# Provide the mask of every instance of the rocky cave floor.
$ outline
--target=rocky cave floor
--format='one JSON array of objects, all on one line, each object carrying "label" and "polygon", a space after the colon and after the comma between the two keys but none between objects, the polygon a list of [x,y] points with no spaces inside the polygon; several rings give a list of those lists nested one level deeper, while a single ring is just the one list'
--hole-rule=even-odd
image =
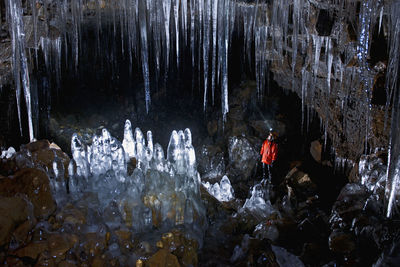
[{"label": "rocky cave floor", "polygon": [[[130,100],[120,99],[113,105],[92,105],[84,113],[78,109],[72,113],[52,112],[47,131],[49,142],[44,140],[21,146],[21,151],[9,159],[0,159],[0,262],[6,266],[243,266],[299,266],[299,259],[307,266],[369,266],[378,261],[391,265],[398,263],[398,248],[395,241],[399,235],[399,220],[384,220],[382,202],[373,199],[365,204],[372,194],[359,184],[347,184],[347,176],[352,170],[335,169],[333,160],[321,145],[319,125],[311,124],[308,134],[302,135],[300,104],[295,96],[276,90],[264,97],[262,106],[254,100],[256,92],[254,82],[244,82],[234,90],[230,99],[230,111],[223,130],[220,111],[212,108],[203,116],[202,107],[193,99],[184,103],[167,94],[155,97],[150,115],[140,116],[145,113],[143,104],[134,105]],[[72,133],[76,132],[88,143],[93,134],[105,127],[122,142],[124,122],[129,117],[134,127],[152,131],[155,142],[159,142],[166,152],[170,134],[173,129],[191,128],[196,153],[197,167],[203,181],[219,182],[223,175],[227,175],[232,183],[235,199],[229,202],[220,202],[202,187],[201,195],[207,211],[207,228],[202,245],[185,235],[185,229],[178,226],[173,229],[158,229],[154,225],[152,233],[138,234],[131,231],[127,222],[117,230],[109,230],[107,226],[96,228],[91,226],[96,217],[82,203],[90,199],[57,207],[51,193],[50,182],[54,158],[61,159],[66,170],[71,157],[70,142]],[[269,196],[273,208],[268,215],[241,209],[247,199],[251,197],[251,188],[262,180],[259,152],[262,142],[271,126],[279,133],[279,157],[274,167],[272,183]],[[21,159],[22,154],[31,156],[33,164]]]}]

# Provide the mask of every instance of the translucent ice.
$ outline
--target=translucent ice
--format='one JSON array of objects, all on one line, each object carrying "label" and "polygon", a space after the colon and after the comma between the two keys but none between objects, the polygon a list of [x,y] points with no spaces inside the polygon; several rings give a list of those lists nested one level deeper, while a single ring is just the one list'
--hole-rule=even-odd
[{"label": "translucent ice", "polygon": [[229,179],[227,176],[223,176],[219,184],[217,181],[216,183],[212,185],[208,182],[204,183],[203,181],[203,185],[210,194],[220,201],[223,202],[231,201],[234,197],[233,195],[234,191],[232,187]]},{"label": "translucent ice", "polygon": [[10,147],[6,150],[2,151],[0,158],[7,159],[11,158],[16,152],[14,148],[12,147]]}]

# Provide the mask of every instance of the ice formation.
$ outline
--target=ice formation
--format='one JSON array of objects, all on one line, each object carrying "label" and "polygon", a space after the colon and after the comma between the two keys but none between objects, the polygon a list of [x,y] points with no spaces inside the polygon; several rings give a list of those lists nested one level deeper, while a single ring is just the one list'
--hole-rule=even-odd
[{"label": "ice formation", "polygon": [[9,147],[8,149],[1,152],[1,154],[0,158],[4,159],[8,159],[12,157],[16,152],[14,148],[13,147]]},{"label": "ice formation", "polygon": [[[197,171],[194,149],[191,142],[191,134],[190,130],[172,132],[166,159],[162,148],[158,143],[154,144],[151,131],[147,131],[147,139],[139,128],[135,129],[133,135],[131,122],[127,119],[124,130],[124,139],[122,144],[105,129],[102,129],[101,134],[93,136],[91,144],[85,144],[78,134],[73,134],[71,142],[71,150],[73,157],[68,168],[69,176],[69,195],[66,195],[66,190],[61,186],[52,186],[57,200],[61,204],[67,200],[80,201],[90,194],[98,194],[98,203],[93,204],[100,212],[107,214],[113,210],[114,217],[106,217],[106,224],[110,227],[119,227],[124,223],[135,231],[140,232],[156,227],[165,227],[177,225],[185,225],[189,232],[201,239],[202,232],[205,226],[205,211],[200,196],[200,177]],[[136,168],[130,173],[126,167],[136,161]]]},{"label": "ice formation", "polygon": [[[22,0],[7,0],[6,5],[12,41],[13,55],[12,59],[19,118],[21,118],[20,97],[24,95],[26,105],[30,140],[34,138],[33,116],[39,110],[32,110],[38,100],[32,98],[29,74],[29,63],[32,59],[26,51],[26,38],[24,18],[31,18],[34,51],[31,55],[44,55],[46,68],[55,68],[56,76],[60,75],[61,55],[77,70],[82,52],[80,47],[87,34],[82,25],[92,21],[95,26],[96,55],[101,56],[105,50],[101,43],[102,38],[111,39],[115,48],[117,38],[121,38],[122,48],[109,50],[111,62],[116,59],[116,53],[122,53],[130,58],[130,72],[138,60],[144,81],[146,110],[150,110],[152,81],[158,79],[173,67],[180,68],[183,54],[190,54],[193,69],[198,72],[199,82],[204,89],[204,109],[210,97],[214,100],[215,89],[220,88],[222,116],[224,121],[229,111],[228,94],[229,56],[231,52],[233,35],[237,34],[243,41],[242,59],[252,69],[257,81],[258,95],[262,97],[267,77],[268,64],[283,64],[283,53],[291,54],[291,67],[293,72],[292,87],[295,82],[294,72],[301,61],[301,91],[303,118],[309,124],[310,110],[318,104],[328,118],[330,100],[334,97],[345,114],[349,105],[355,105],[359,118],[354,119],[367,131],[354,133],[349,120],[343,122],[341,126],[349,143],[363,139],[367,148],[371,121],[371,103],[373,80],[377,72],[369,64],[372,33],[376,25],[381,29],[383,19],[388,27],[384,29],[388,36],[389,58],[386,75],[387,106],[386,113],[393,102],[388,173],[386,187],[388,202],[387,215],[390,216],[396,199],[394,195],[398,186],[400,164],[397,154],[400,144],[396,128],[399,123],[398,63],[400,58],[400,36],[399,1],[362,0],[359,7],[345,0],[335,1],[329,4],[319,1],[294,0],[253,2],[228,0],[155,0],[109,1],[97,0],[63,1],[47,0],[36,6],[36,1],[26,1],[26,6],[22,6]],[[337,15],[330,36],[311,31],[306,25],[313,25],[312,4]],[[350,24],[359,26],[357,40],[349,41],[348,35],[343,34],[346,20],[350,20]],[[61,33],[56,39],[40,30],[41,24],[55,26]],[[334,56],[334,50],[341,50],[342,56]],[[103,28],[103,23],[110,23],[109,31]],[[360,88],[357,95],[349,88]],[[315,98],[316,92],[321,92],[324,96]],[[328,125],[326,120],[324,130],[326,136]],[[146,156],[140,154],[146,150],[137,152],[141,158]],[[39,44],[43,53],[38,53]],[[323,102],[316,104],[316,99]],[[339,139],[332,143],[340,143]]]},{"label": "ice formation", "polygon": [[251,190],[251,197],[245,201],[244,205],[240,211],[243,212],[249,212],[259,218],[266,218],[270,216],[273,212],[277,212],[270,202],[268,186],[265,186],[261,183],[254,185]]},{"label": "ice formation", "polygon": [[220,183],[216,182],[216,183],[212,185],[208,182],[202,182],[203,186],[207,189],[208,192],[221,202],[226,202],[230,201],[234,199],[234,191],[231,185],[229,178],[225,175],[221,179]]}]

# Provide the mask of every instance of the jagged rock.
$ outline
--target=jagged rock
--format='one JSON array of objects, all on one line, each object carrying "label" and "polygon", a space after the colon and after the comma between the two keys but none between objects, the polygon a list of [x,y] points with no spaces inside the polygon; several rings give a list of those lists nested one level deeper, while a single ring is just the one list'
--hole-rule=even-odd
[{"label": "jagged rock", "polygon": [[67,204],[62,210],[62,211],[57,214],[56,217],[57,222],[61,224],[66,223],[73,225],[81,225],[86,223],[86,214],[81,210],[75,207],[71,204]]},{"label": "jagged rock", "polygon": [[242,180],[247,180],[252,174],[260,157],[259,155],[247,138],[243,137],[238,137],[234,136],[229,139],[229,145],[228,149],[229,153],[229,161],[230,165],[234,170],[229,169],[229,171],[233,171],[233,175],[227,174],[232,180],[235,176]]},{"label": "jagged rock", "polygon": [[[21,146],[21,151],[17,153],[17,158],[19,158],[18,156],[26,158],[23,160],[17,160],[17,164],[19,168],[34,167],[38,166],[42,168],[46,171],[51,178],[55,178],[56,174],[59,176],[66,178],[68,177],[68,167],[70,159],[66,153],[65,153],[54,143],[50,144],[48,140],[42,140],[34,142]],[[57,163],[57,170],[54,170],[54,162]],[[31,159],[32,164],[27,158]],[[31,153],[27,153],[28,150]]]},{"label": "jagged rock", "polygon": [[20,258],[27,257],[33,259],[37,259],[40,254],[45,251],[48,250],[48,242],[46,241],[41,241],[37,242],[32,242],[27,245],[27,246],[20,249],[13,254]]},{"label": "jagged rock", "polygon": [[10,178],[0,179],[0,195],[4,196],[9,197],[13,196],[18,193],[25,194],[32,203],[34,208],[34,213],[35,217],[40,218],[47,218],[56,210],[56,205],[51,193],[51,191],[49,183],[49,179],[45,172],[37,169],[30,168],[26,168],[21,170],[16,173]]},{"label": "jagged rock", "polygon": [[215,146],[209,145],[208,146],[204,145],[196,154],[197,164],[198,164],[197,168],[203,179],[211,180],[216,179],[220,179],[225,173],[225,165],[224,154],[222,150],[219,146]]},{"label": "jagged rock", "polygon": [[70,249],[76,244],[79,243],[79,239],[76,235],[62,234],[53,234],[49,236],[47,241],[48,243],[49,252],[50,256],[54,259],[60,260],[61,259],[65,259],[65,253]]},{"label": "jagged rock", "polygon": [[6,197],[0,196],[0,246],[6,245],[10,240],[11,235],[15,228],[22,223],[29,219],[29,216],[32,216],[32,211],[30,205],[27,201],[20,197]]},{"label": "jagged rock", "polygon": [[161,249],[158,251],[152,256],[150,258],[146,263],[146,266],[153,267],[178,267],[182,266],[180,265],[177,257],[169,252],[168,249],[164,248],[165,249]]},{"label": "jagged rock", "polygon": [[302,196],[303,198],[307,198],[310,196],[315,195],[317,188],[316,184],[312,181],[308,174],[305,173],[301,171],[296,167],[295,167],[286,175],[285,179],[285,183],[291,186],[294,190],[297,197]]},{"label": "jagged rock", "polygon": [[367,190],[364,186],[357,184],[346,184],[341,191],[337,199],[332,208],[332,213],[329,220],[332,229],[338,228],[347,229],[352,225],[352,220],[360,215],[364,207],[367,197],[368,199],[369,194]]},{"label": "jagged rock", "polygon": [[310,148],[310,153],[316,162],[321,163],[322,153],[322,144],[318,141],[320,140],[316,140],[312,142],[311,141]]},{"label": "jagged rock", "polygon": [[333,231],[329,237],[329,247],[332,251],[340,253],[348,253],[352,252],[355,248],[356,247],[355,243],[354,238],[351,234],[342,232],[343,231],[335,231],[337,230]]}]

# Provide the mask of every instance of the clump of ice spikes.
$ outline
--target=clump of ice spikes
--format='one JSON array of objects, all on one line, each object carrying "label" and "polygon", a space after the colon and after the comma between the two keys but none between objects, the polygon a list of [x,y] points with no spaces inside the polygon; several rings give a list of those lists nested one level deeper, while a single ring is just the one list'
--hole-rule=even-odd
[{"label": "clump of ice spikes", "polygon": [[266,187],[263,186],[261,182],[258,184],[254,185],[251,192],[251,197],[248,199],[246,199],[245,203],[240,211],[241,212],[249,212],[254,215],[260,218],[266,218],[272,214],[273,212],[277,212],[272,205],[269,198],[268,186]]},{"label": "clump of ice spikes", "polygon": [[[160,144],[153,144],[152,132],[148,131],[145,137],[140,129],[136,128],[133,134],[131,122],[127,119],[124,129],[124,139],[122,144],[115,138],[110,133],[107,129],[102,129],[101,135],[93,135],[91,144],[85,144],[77,133],[73,134],[71,142],[71,149],[73,158],[68,169],[69,176],[69,200],[80,201],[89,194],[96,194],[97,202],[84,204],[93,206],[102,213],[106,224],[112,228],[119,228],[123,223],[135,231],[142,232],[155,227],[182,225],[200,241],[205,228],[205,211],[200,196],[200,177],[197,171],[195,154],[190,130],[178,131],[173,130],[165,159],[164,151]],[[127,165],[136,162],[134,170],[128,173]],[[52,189],[57,194],[62,194],[60,187]]]},{"label": "clump of ice spikes", "polygon": [[231,185],[229,178],[225,175],[221,179],[220,183],[216,182],[216,183],[212,185],[208,182],[202,182],[203,186],[207,189],[208,192],[221,202],[226,202],[230,201],[234,199],[234,191]]}]

